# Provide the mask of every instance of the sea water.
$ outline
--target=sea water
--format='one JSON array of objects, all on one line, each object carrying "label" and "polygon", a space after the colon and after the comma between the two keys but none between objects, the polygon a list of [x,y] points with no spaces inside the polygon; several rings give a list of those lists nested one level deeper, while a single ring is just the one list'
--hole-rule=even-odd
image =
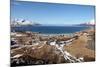
[{"label": "sea water", "polygon": [[60,34],[73,33],[78,32],[84,30],[88,28],[87,26],[21,26],[19,27],[13,27],[12,26],[11,31],[14,31],[19,32],[17,31],[23,32],[27,31],[36,32],[44,34]]}]

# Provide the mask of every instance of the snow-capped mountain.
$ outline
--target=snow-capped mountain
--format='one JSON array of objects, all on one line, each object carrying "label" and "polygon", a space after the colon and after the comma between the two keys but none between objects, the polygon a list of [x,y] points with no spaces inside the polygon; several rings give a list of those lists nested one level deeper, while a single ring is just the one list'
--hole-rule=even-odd
[{"label": "snow-capped mountain", "polygon": [[93,20],[89,20],[91,21],[79,24],[76,24],[76,26],[95,26],[95,21]]},{"label": "snow-capped mountain", "polygon": [[95,26],[95,24],[90,22],[86,23],[79,24],[79,26]]},{"label": "snow-capped mountain", "polygon": [[34,25],[40,25],[38,23],[27,20],[23,19],[13,19],[15,20],[11,20],[11,26],[21,26]]},{"label": "snow-capped mountain", "polygon": [[95,20],[91,19],[93,20],[88,21],[90,22],[83,23],[84,25],[91,26],[95,26]]}]

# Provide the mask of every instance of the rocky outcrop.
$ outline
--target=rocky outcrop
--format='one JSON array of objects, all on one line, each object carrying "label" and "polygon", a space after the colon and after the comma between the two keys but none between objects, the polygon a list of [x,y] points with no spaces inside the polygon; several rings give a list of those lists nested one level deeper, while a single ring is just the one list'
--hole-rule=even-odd
[{"label": "rocky outcrop", "polygon": [[[16,34],[13,34],[15,35],[11,37],[13,38],[11,38],[14,42],[10,43],[14,45],[11,45],[11,65],[13,66],[30,65],[48,64],[52,64],[65,63],[71,63],[82,62],[95,61],[95,51],[90,49],[92,47],[88,48],[87,49],[88,43],[88,38],[89,30],[88,32],[84,32],[76,33],[78,34],[72,37],[62,36],[49,36],[45,37],[36,33],[36,34],[31,32],[29,33],[30,32],[25,33],[24,31],[24,33],[20,32]],[[81,35],[77,35],[81,33],[82,33]],[[94,38],[93,39],[94,41]]]},{"label": "rocky outcrop", "polygon": [[[11,62],[12,66],[15,65],[13,66],[20,65],[33,65],[46,64],[50,64],[65,63],[66,62],[64,58],[58,50],[57,52],[57,48],[56,50],[55,46],[45,45],[44,46],[40,48],[40,46],[30,47],[24,47],[20,49],[16,50],[18,49],[14,50],[11,51],[13,51],[11,59]],[[21,55],[17,57],[13,57],[16,56],[18,54],[22,54]]]}]

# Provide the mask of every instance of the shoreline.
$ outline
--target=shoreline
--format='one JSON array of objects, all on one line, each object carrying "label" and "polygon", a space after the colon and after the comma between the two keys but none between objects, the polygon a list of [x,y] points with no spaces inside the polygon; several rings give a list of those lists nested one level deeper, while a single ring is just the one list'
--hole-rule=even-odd
[{"label": "shoreline", "polygon": [[60,36],[65,36],[72,37],[76,35],[80,36],[82,34],[85,32],[92,30],[96,31],[95,30],[95,28],[90,28],[89,26],[89,28],[79,31],[72,33],[55,33],[57,34],[53,33],[55,34],[52,33],[48,34],[50,33],[46,33],[34,32],[30,31],[18,32],[11,32],[11,35],[15,33],[22,33],[24,34],[27,33],[25,34],[30,33],[35,34],[39,36],[46,37],[51,37],[55,36],[53,37]]}]

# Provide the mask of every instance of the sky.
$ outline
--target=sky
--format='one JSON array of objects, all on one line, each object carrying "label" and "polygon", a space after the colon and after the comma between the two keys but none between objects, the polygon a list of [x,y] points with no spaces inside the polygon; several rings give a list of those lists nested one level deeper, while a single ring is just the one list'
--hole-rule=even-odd
[{"label": "sky", "polygon": [[19,1],[11,0],[11,19],[22,19],[31,20],[29,21],[35,22],[46,25],[64,25],[77,24],[86,23],[92,21],[90,20],[95,20],[95,14],[94,16],[95,12],[95,6],[86,5],[82,5],[68,4],[63,4],[51,3],[35,2],[31,2]]}]

